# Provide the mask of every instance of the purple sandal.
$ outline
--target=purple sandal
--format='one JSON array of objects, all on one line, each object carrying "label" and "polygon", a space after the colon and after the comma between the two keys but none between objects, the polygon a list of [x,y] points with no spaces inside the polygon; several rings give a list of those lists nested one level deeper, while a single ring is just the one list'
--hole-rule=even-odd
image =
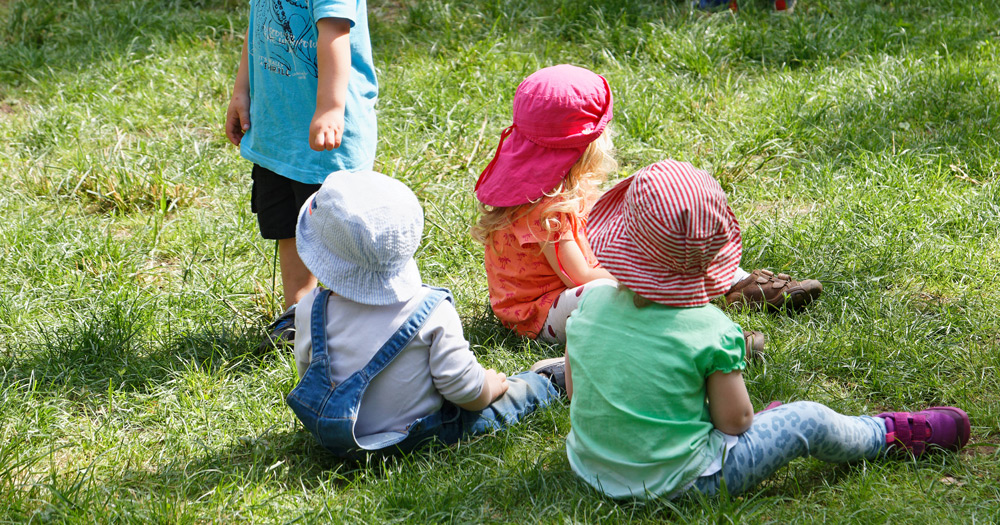
[{"label": "purple sandal", "polygon": [[971,429],[969,417],[964,411],[955,407],[933,407],[917,412],[889,412],[876,415],[885,420],[887,435],[887,443],[890,448],[901,447],[917,457],[927,451],[927,446],[932,445],[947,450],[957,451],[966,445],[970,437]]}]

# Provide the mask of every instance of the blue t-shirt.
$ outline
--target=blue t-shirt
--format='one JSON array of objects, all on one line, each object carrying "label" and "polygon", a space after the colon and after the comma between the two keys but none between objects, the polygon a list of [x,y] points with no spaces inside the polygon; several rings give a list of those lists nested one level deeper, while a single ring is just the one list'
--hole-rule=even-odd
[{"label": "blue t-shirt", "polygon": [[[377,138],[375,107],[378,91],[367,21],[366,0],[251,0],[249,35],[250,128],[241,141],[241,153],[244,158],[287,178],[309,184],[321,184],[329,173],[340,170],[370,169],[374,160]],[[342,18],[350,21],[351,70],[347,92],[344,133],[340,147],[329,151],[312,151],[308,142],[310,123],[315,112],[318,77],[316,21],[323,18]]]}]

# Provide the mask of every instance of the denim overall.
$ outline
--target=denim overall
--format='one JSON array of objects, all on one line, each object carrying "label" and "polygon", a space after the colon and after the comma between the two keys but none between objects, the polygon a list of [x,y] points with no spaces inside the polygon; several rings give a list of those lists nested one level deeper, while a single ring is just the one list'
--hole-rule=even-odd
[{"label": "denim overall", "polygon": [[348,457],[372,451],[408,451],[428,440],[436,439],[447,444],[456,442],[463,436],[498,430],[518,421],[525,415],[558,399],[558,392],[548,380],[532,372],[524,372],[508,379],[509,391],[483,411],[468,411],[446,401],[439,411],[413,421],[404,432],[391,431],[360,437],[355,436],[354,429],[362,398],[371,380],[387,366],[412,340],[433,310],[444,300],[453,301],[450,291],[433,287],[420,306],[381,347],[367,364],[338,385],[332,382],[326,343],[326,312],[330,291],[324,289],[316,296],[311,314],[312,359],[309,367],[299,383],[286,398],[287,403],[307,429],[313,434],[322,446],[339,456]]}]

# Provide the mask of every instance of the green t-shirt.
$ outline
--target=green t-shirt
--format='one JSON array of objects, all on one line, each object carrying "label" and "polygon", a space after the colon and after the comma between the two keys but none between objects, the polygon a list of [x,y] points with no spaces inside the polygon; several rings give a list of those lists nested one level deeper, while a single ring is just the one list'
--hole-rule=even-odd
[{"label": "green t-shirt", "polygon": [[572,377],[571,431],[567,439],[568,459],[574,471],[598,490],[617,498],[669,495],[696,479],[722,450],[725,438],[711,423],[706,396],[706,380],[712,373],[745,369],[745,344],[741,329],[716,307],[675,308],[656,304],[637,309],[633,303],[634,292],[623,288],[597,287],[588,292],[567,323],[567,347]]}]

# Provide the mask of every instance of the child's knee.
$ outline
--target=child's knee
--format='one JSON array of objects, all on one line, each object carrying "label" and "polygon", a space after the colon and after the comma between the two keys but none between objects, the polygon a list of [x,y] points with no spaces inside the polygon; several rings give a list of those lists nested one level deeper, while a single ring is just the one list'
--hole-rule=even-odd
[{"label": "child's knee", "polygon": [[559,391],[550,380],[543,376],[534,372],[524,371],[508,377],[508,391],[503,397],[516,404],[527,407],[531,410],[546,407],[559,398]]}]

